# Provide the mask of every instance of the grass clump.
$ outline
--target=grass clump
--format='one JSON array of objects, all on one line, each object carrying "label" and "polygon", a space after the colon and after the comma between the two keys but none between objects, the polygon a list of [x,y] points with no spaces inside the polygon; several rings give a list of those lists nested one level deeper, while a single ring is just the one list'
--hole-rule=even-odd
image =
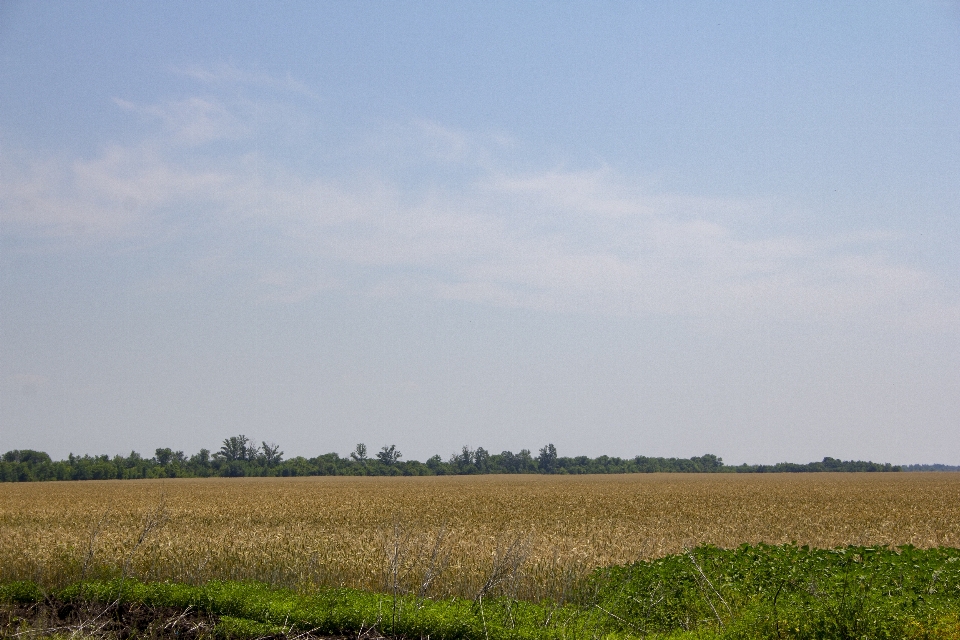
[{"label": "grass clump", "polygon": [[31,581],[13,581],[5,584],[0,584],[0,602],[4,603],[19,604],[35,603],[41,601],[44,597],[44,592],[37,584]]}]

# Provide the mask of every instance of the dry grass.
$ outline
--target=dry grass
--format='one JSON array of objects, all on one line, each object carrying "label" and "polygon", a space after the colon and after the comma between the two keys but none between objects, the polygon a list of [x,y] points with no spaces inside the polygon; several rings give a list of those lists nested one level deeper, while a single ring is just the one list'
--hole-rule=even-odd
[{"label": "dry grass", "polygon": [[136,603],[111,605],[89,603],[83,604],[52,601],[26,605],[0,604],[0,638],[18,638],[22,640],[45,638],[66,640],[218,640],[215,630],[216,616],[192,610],[179,610],[168,607],[151,607]]},{"label": "dry grass", "polygon": [[[848,544],[938,546],[960,546],[960,473],[898,474],[523,476],[189,480],[0,484],[0,580],[28,578],[53,587],[83,577],[119,576],[123,571],[142,578],[198,582],[210,579],[254,579],[302,589],[336,585],[431,595],[509,593],[528,598],[563,598],[580,577],[597,566],[659,556],[705,542],[729,548],[745,542],[796,542],[825,548]],[[148,521],[156,525],[143,536]]]}]

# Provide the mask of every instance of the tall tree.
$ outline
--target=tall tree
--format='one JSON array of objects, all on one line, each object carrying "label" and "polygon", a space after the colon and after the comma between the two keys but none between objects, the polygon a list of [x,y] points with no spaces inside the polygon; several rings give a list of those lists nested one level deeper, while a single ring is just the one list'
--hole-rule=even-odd
[{"label": "tall tree", "polygon": [[402,455],[396,448],[396,445],[391,445],[388,447],[386,446],[382,447],[381,451],[376,454],[378,459],[383,463],[387,465],[393,465],[397,463]]},{"label": "tall tree", "polygon": [[362,464],[365,464],[367,460],[367,446],[363,443],[358,443],[356,446],[355,451],[350,453],[350,457],[354,460]]},{"label": "tall tree", "polygon": [[279,450],[279,445],[262,441],[262,445],[261,449],[264,462],[266,466],[274,466],[282,462],[284,452]]},{"label": "tall tree", "polygon": [[541,473],[553,473],[557,470],[558,456],[557,451],[554,445],[551,443],[540,449],[538,458],[537,459],[539,469]]},{"label": "tall tree", "polygon": [[228,461],[246,461],[251,453],[248,449],[249,440],[246,436],[242,435],[230,437],[224,440],[219,454]]}]

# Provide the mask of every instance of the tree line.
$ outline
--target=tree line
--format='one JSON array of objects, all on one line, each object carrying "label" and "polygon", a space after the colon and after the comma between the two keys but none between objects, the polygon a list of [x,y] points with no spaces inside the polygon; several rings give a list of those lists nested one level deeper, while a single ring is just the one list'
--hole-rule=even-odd
[{"label": "tree line", "polygon": [[725,465],[720,457],[710,454],[686,459],[638,456],[631,458],[600,456],[596,458],[559,456],[554,444],[546,444],[535,457],[527,448],[515,453],[509,451],[493,454],[481,447],[475,449],[465,446],[445,460],[438,454],[424,461],[405,460],[395,445],[385,446],[370,456],[366,445],[361,443],[346,458],[332,452],[309,458],[301,456],[285,459],[277,444],[262,442],[259,446],[243,435],[226,438],[217,452],[203,449],[191,456],[168,448],[156,448],[153,457],[145,457],[134,451],[127,456],[90,455],[76,456],[71,453],[66,460],[54,461],[47,453],[31,450],[11,450],[0,456],[0,482],[67,480],[283,476],[409,476],[499,474],[610,474],[675,472],[688,473],[875,472],[901,471],[900,466],[862,461],[845,461],[828,457],[808,464],[780,463],[773,465]]}]

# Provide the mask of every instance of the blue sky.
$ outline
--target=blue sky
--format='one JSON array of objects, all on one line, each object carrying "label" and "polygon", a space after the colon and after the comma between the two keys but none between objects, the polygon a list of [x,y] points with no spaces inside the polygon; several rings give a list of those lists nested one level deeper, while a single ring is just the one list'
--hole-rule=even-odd
[{"label": "blue sky", "polygon": [[720,455],[728,462],[807,461],[830,457],[960,464],[960,9],[956,3],[430,3],[4,3],[0,9],[0,448],[112,454],[167,446],[192,452],[238,433],[280,444],[288,456],[396,444],[407,458],[445,457],[465,444],[498,452],[556,444],[561,455]]}]

